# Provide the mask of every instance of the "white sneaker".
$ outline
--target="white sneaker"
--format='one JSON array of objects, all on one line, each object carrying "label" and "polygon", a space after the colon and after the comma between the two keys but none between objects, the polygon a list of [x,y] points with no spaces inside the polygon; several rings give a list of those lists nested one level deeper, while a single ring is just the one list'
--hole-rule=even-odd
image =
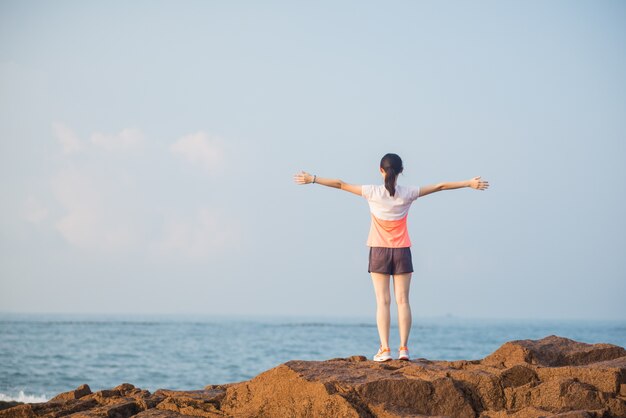
[{"label": "white sneaker", "polygon": [[408,347],[404,346],[406,347],[400,347],[398,356],[398,360],[403,360],[408,361],[410,360],[409,356],[409,352]]},{"label": "white sneaker", "polygon": [[373,360],[378,362],[382,362],[387,361],[392,359],[392,357],[390,353],[390,348],[383,349],[381,345],[376,355],[374,355]]}]

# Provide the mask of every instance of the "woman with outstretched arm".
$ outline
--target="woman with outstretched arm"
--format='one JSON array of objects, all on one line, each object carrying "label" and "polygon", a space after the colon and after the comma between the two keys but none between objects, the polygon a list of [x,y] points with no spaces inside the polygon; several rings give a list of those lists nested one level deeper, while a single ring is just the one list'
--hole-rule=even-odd
[{"label": "woman with outstretched arm", "polygon": [[454,182],[447,182],[424,186],[402,186],[397,184],[397,177],[403,170],[402,159],[396,154],[388,153],[381,159],[379,169],[383,179],[383,185],[359,185],[349,184],[337,179],[321,178],[303,171],[294,175],[294,181],[298,184],[318,184],[347,191],[363,197],[368,201],[371,215],[371,221],[367,244],[370,248],[368,271],[371,275],[376,296],[377,308],[376,318],[380,342],[379,350],[373,358],[376,361],[386,361],[392,359],[389,343],[390,315],[390,277],[393,277],[394,294],[398,310],[400,345],[398,352],[398,360],[409,360],[408,342],[412,319],[409,298],[410,281],[413,271],[412,258],[410,249],[411,243],[407,228],[407,218],[410,206],[417,198],[441,191],[468,187],[478,190],[486,190],[490,185],[477,176],[469,180]]}]

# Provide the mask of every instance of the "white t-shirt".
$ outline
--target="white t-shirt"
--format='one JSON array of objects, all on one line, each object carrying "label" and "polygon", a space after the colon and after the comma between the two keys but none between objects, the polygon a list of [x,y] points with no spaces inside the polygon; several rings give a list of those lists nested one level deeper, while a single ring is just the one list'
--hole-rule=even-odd
[{"label": "white t-shirt", "polygon": [[373,247],[385,247],[389,248],[410,247],[411,243],[408,233],[406,221],[411,204],[419,197],[420,188],[416,186],[404,186],[396,185],[395,191],[395,195],[392,197],[384,185],[362,185],[362,196],[368,200],[372,219],[369,236],[368,235],[367,245]]}]

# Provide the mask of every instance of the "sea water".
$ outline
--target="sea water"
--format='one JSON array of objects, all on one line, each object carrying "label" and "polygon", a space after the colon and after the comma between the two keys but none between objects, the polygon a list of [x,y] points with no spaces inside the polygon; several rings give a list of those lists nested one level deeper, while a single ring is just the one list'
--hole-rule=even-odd
[{"label": "sea water", "polygon": [[[230,317],[174,316],[125,316],[14,314],[0,314],[0,400],[18,400],[24,402],[42,402],[59,393],[87,383],[93,391],[113,387],[125,382],[152,391],[161,388],[184,390],[200,389],[207,385],[242,381],[289,360],[320,360],[357,355],[372,356],[378,349],[378,336],[374,318]],[[588,343],[603,342],[626,346],[626,321],[596,321],[464,319],[451,317],[436,318],[414,318],[409,347],[413,358],[423,357],[433,360],[482,359],[507,341],[518,339],[538,339],[553,334]],[[398,345],[397,327],[392,325],[390,344],[395,350]]]}]

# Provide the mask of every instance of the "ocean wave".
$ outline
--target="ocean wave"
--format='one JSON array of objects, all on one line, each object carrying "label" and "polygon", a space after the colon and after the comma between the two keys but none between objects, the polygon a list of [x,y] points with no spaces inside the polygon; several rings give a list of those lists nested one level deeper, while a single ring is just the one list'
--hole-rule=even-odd
[{"label": "ocean wave", "polygon": [[21,389],[16,396],[8,395],[0,392],[0,401],[15,401],[27,403],[35,403],[44,402],[48,401],[48,397],[44,395],[39,395],[25,394]]}]

